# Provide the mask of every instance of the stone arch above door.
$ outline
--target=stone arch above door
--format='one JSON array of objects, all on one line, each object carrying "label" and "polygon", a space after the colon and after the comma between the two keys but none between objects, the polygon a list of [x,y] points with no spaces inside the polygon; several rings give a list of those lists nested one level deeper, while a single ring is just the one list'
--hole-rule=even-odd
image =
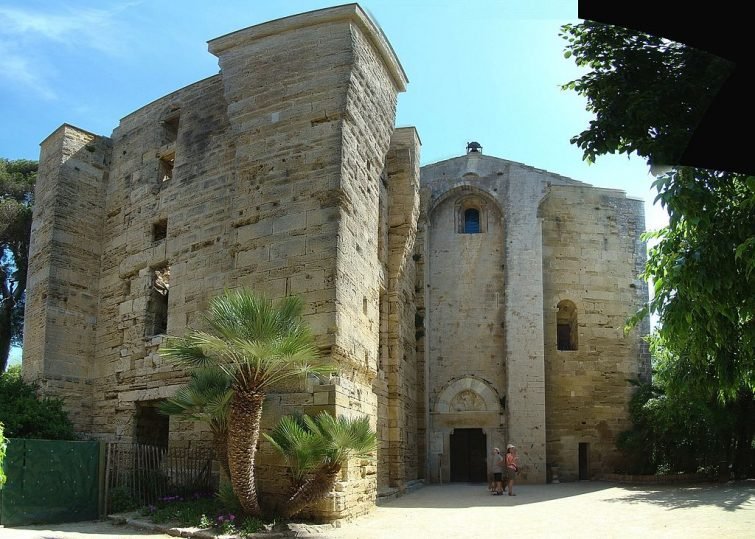
[{"label": "stone arch above door", "polygon": [[471,376],[455,380],[446,385],[437,398],[434,412],[440,413],[452,413],[468,411],[480,411],[497,412],[500,408],[500,401],[497,393],[487,382]]}]

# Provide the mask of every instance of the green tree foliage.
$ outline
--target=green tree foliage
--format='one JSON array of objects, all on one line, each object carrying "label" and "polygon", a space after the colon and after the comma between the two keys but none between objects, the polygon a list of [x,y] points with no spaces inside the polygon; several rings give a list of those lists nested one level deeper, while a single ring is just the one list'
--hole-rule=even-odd
[{"label": "green tree foliage", "polygon": [[712,472],[723,462],[727,461],[727,453],[732,425],[732,416],[715,400],[706,401],[698,396],[690,394],[669,398],[661,386],[643,382],[637,387],[629,406],[633,428],[620,434],[616,444],[625,454],[625,469],[620,471],[633,474],[680,473]]},{"label": "green tree foliage", "polygon": [[740,399],[755,388],[755,236],[755,178],[698,169],[680,168],[656,181],[661,202],[669,209],[670,223],[668,227],[650,236],[660,240],[650,253],[643,277],[654,280],[654,296],[646,311],[658,312],[661,327],[653,342],[664,373],[663,379],[673,391],[692,391],[708,399],[715,397],[724,403]]},{"label": "green tree foliage", "polygon": [[649,160],[650,164],[671,165],[677,163],[692,134],[721,86],[732,72],[734,65],[718,57],[682,44],[628,29],[587,21],[576,25],[563,25],[561,35],[569,42],[564,53],[567,58],[573,57],[578,66],[590,69],[585,75],[564,85],[565,89],[573,90],[587,99],[587,110],[596,114],[588,128],[570,140],[584,151],[584,158],[592,163],[598,155],[619,153],[636,154]]},{"label": "green tree foliage", "polygon": [[4,459],[6,454],[7,442],[6,438],[4,436],[4,426],[2,422],[0,422],[0,488],[1,490],[7,479],[4,470]]},{"label": "green tree foliage", "polygon": [[371,458],[376,448],[376,435],[370,426],[368,417],[352,419],[341,416],[337,419],[325,411],[313,418],[309,416],[286,416],[281,419],[270,435],[265,434],[266,438],[285,460],[289,470],[292,492],[281,512],[282,516],[288,518],[327,496],[332,489],[344,464],[351,458]]},{"label": "green tree foliage", "polygon": [[174,396],[161,403],[159,407],[160,411],[167,415],[174,415],[187,419],[204,422],[208,424],[213,434],[213,444],[217,459],[226,475],[230,477],[227,449],[228,424],[230,412],[230,401],[233,394],[230,388],[231,381],[224,371],[216,369],[197,369],[192,371],[190,382],[178,390]]},{"label": "green tree foliage", "polygon": [[303,302],[297,297],[287,297],[275,304],[251,291],[240,289],[225,294],[212,300],[206,319],[209,331],[193,331],[183,338],[171,338],[160,353],[164,356],[190,368],[220,369],[229,377],[233,394],[230,404],[228,447],[228,461],[233,489],[246,513],[251,516],[257,516],[261,513],[256,488],[254,464],[259,436],[263,401],[268,391],[292,378],[331,369],[314,363],[317,356],[313,338],[308,327],[302,320]]},{"label": "green tree foliage", "polygon": [[20,374],[20,368],[16,366],[10,368],[4,373],[0,374],[0,421],[5,425],[5,436],[9,438],[27,438],[73,440],[77,439],[73,426],[67,414],[63,408],[63,403],[60,399],[50,398],[37,398],[35,386],[24,382]]},{"label": "green tree foliage", "polygon": [[[708,441],[721,439],[721,450],[737,475],[752,474],[755,394],[755,178],[735,173],[678,167],[656,180],[657,200],[669,211],[669,226],[644,238],[658,240],[650,252],[643,276],[653,281],[654,299],[629,322],[633,324],[651,312],[659,316],[660,327],[650,340],[655,359],[656,383],[663,398],[646,401],[664,413],[645,415],[642,424],[663,427],[663,420],[679,410],[695,415],[689,420],[699,427],[687,431],[695,434],[696,454],[709,450]],[[566,57],[573,56],[578,64],[590,70],[586,75],[563,86],[587,98],[589,110],[596,113],[587,130],[572,139],[583,151],[588,162],[605,153],[636,153],[652,164],[674,164],[715,93],[731,71],[731,64],[707,53],[638,32],[591,22],[564,26],[562,35],[567,39]]]},{"label": "green tree foliage", "polygon": [[31,225],[33,196],[38,166],[36,161],[21,160],[11,161],[0,158],[0,303],[0,372],[5,370],[11,345],[21,343],[22,337],[24,301]]}]

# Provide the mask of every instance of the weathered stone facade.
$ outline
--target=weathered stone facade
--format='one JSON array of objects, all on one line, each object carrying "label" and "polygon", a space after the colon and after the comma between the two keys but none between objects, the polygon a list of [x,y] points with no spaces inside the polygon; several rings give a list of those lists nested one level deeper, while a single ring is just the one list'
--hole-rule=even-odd
[{"label": "weathered stone facade", "polygon": [[[617,434],[629,427],[626,408],[631,391],[626,379],[649,378],[649,358],[640,338],[648,329],[646,325],[624,336],[625,321],[647,301],[647,284],[636,279],[645,261],[645,247],[639,237],[644,228],[643,204],[615,190],[601,189],[534,168],[471,151],[465,156],[422,167],[422,213],[417,243],[424,270],[418,272],[418,290],[425,291],[420,306],[426,332],[418,346],[424,351],[427,399],[430,410],[428,425],[428,479],[445,481],[478,478],[473,461],[485,458],[493,449],[513,442],[518,447],[523,481],[545,482],[549,466],[558,467],[560,479],[592,478],[615,467]],[[570,343],[558,341],[558,307],[572,303]],[[455,448],[466,458],[458,461],[453,453]]]},{"label": "weathered stone facade", "polygon": [[[493,446],[514,442],[520,449],[524,481],[545,482],[547,465],[557,465],[564,480],[584,474],[612,471],[615,435],[627,425],[628,378],[648,375],[638,332],[622,335],[623,322],[647,297],[646,284],[634,279],[644,260],[642,205],[617,191],[601,189],[477,152],[419,169],[419,137],[413,128],[394,129],[397,94],[405,90],[406,77],[386,38],[356,4],[271,21],[208,42],[219,61],[220,73],[163,97],[124,118],[109,138],[64,125],[43,141],[32,234],[23,365],[25,378],[39,380],[45,392],[64,397],[79,430],[105,440],[137,441],[154,403],[173,394],[187,376],[156,353],[165,334],[179,335],[200,325],[209,300],[227,288],[251,287],[273,298],[298,293],[307,303],[306,317],[322,351],[336,365],[331,379],[283,389],[267,398],[263,428],[291,410],[371,416],[379,438],[377,460],[350,463],[330,499],[315,512],[324,519],[365,512],[380,494],[403,491],[416,480],[466,480],[486,471],[485,458]],[[259,451],[260,491],[273,495],[283,492],[279,464],[264,443]],[[211,433],[198,424],[169,420],[169,444],[184,446],[209,443]],[[570,317],[576,350],[558,350],[557,327],[566,328],[559,304]],[[459,467],[461,453],[474,455],[476,465]],[[479,234],[464,230],[476,210]]]}]

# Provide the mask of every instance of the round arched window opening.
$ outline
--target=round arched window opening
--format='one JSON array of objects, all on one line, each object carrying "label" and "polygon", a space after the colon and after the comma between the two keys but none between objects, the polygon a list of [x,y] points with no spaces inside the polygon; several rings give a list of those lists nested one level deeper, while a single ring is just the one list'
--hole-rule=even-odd
[{"label": "round arched window opening", "polygon": [[573,351],[578,350],[578,324],[576,304],[569,300],[563,300],[558,303],[557,322],[557,349],[560,351]]},{"label": "round arched window opening", "polygon": [[487,232],[487,211],[485,202],[476,197],[466,197],[456,201],[455,208],[455,228],[457,233],[462,234],[478,234]]},{"label": "round arched window opening", "polygon": [[464,212],[464,218],[463,233],[470,234],[476,234],[481,232],[480,219],[480,211],[475,208],[467,208]]}]

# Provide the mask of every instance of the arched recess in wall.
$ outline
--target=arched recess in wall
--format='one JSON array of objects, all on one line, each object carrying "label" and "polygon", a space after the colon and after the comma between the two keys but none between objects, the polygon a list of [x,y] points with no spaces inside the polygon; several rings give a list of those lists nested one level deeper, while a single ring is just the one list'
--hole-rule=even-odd
[{"label": "arched recess in wall", "polygon": [[493,195],[476,186],[464,184],[455,187],[442,194],[430,204],[428,215],[432,217],[433,213],[449,199],[453,200],[454,208],[454,232],[461,234],[487,233],[489,227],[496,217],[500,217],[503,222],[503,211]]},{"label": "arched recess in wall", "polygon": [[451,413],[469,411],[478,411],[499,412],[501,406],[498,394],[492,386],[483,380],[470,376],[454,380],[446,385],[437,397],[434,411],[438,413]]},{"label": "arched recess in wall", "polygon": [[459,234],[470,234],[487,233],[488,229],[489,211],[487,201],[475,195],[471,195],[456,199],[454,207],[454,213],[455,231]]},{"label": "arched recess in wall", "polygon": [[556,324],[557,338],[557,349],[560,351],[574,351],[578,350],[578,316],[576,304],[569,300],[561,300],[557,306]]}]

